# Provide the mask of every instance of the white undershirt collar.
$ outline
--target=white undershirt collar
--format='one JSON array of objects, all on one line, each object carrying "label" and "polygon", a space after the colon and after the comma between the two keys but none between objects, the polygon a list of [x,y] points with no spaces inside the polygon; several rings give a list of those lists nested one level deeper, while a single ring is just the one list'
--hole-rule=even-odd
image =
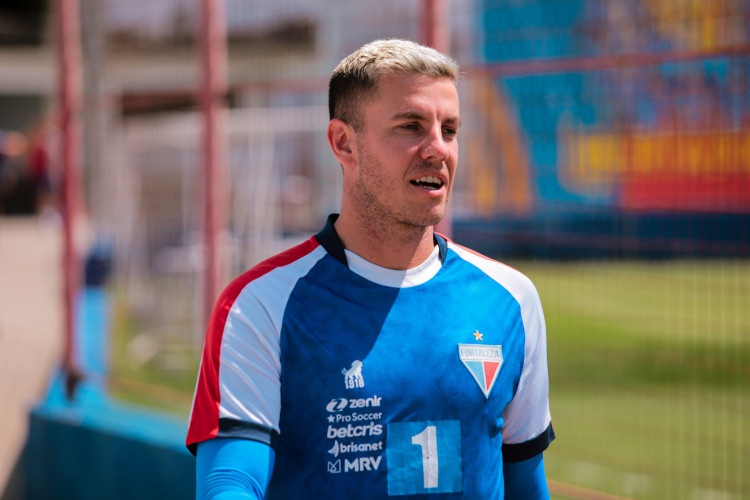
[{"label": "white undershirt collar", "polygon": [[437,274],[441,267],[439,247],[436,245],[428,258],[421,264],[413,268],[405,270],[394,270],[381,267],[366,260],[348,249],[344,249],[350,270],[368,280],[381,285],[398,288],[407,288],[420,285],[428,281]]}]

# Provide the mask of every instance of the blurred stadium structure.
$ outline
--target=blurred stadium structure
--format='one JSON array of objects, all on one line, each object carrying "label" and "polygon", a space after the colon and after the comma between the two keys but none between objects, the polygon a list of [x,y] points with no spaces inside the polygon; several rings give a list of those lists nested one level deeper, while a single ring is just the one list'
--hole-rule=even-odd
[{"label": "blurred stadium structure", "polygon": [[[462,158],[452,203],[452,235],[455,240],[501,259],[578,259],[713,258],[725,263],[750,257],[750,2],[737,0],[445,0],[449,53],[462,65]],[[204,298],[204,128],[199,96],[201,81],[201,16],[194,0],[81,0],[83,203],[91,237],[82,250],[88,263],[111,258],[113,271],[108,286],[114,301],[111,387],[188,404],[205,326]],[[325,141],[327,76],[339,60],[366,41],[385,37],[424,38],[425,2],[414,0],[351,1],[329,0],[226,0],[226,78],[221,98],[222,185],[227,187],[211,201],[226,215],[219,244],[223,257],[222,282],[317,230],[339,203],[340,173]],[[54,51],[50,38],[51,2],[40,1],[0,13],[0,63],[4,68],[0,80],[0,129],[23,131],[55,106]],[[748,479],[733,477],[715,494],[737,499],[750,493]],[[98,281],[97,266],[83,268],[86,281]],[[750,451],[743,443],[734,459],[741,461]],[[563,469],[552,469],[555,479],[566,480]],[[749,423],[745,402],[740,416]],[[737,343],[746,346],[748,330]]]}]

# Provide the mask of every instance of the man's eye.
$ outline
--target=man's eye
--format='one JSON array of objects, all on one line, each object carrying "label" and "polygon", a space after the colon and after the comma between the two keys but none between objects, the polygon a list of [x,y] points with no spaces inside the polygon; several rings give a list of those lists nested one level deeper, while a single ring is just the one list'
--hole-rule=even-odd
[{"label": "man's eye", "polygon": [[453,128],[443,128],[443,133],[445,137],[454,138],[457,136],[457,130]]},{"label": "man's eye", "polygon": [[401,126],[403,129],[413,131],[419,130],[419,125],[415,123],[409,123]]}]

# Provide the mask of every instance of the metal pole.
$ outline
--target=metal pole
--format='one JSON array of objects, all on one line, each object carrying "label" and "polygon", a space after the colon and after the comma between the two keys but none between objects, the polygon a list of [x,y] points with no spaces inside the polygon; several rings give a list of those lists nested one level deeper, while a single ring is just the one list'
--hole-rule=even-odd
[{"label": "metal pole", "polygon": [[200,93],[200,100],[204,126],[203,133],[203,198],[204,260],[203,305],[204,324],[207,324],[214,302],[218,296],[224,279],[224,255],[222,241],[225,228],[225,207],[227,198],[225,184],[225,148],[223,124],[223,101],[227,87],[226,75],[227,57],[224,0],[201,0],[202,26],[201,32],[202,50],[202,81]]},{"label": "metal pole", "polygon": [[63,357],[67,397],[72,400],[77,383],[81,377],[75,357],[75,309],[77,292],[79,288],[80,268],[75,242],[75,233],[77,217],[79,209],[80,173],[80,127],[79,118],[81,103],[81,59],[79,9],[78,0],[57,0],[58,55],[59,67],[58,96],[60,112],[60,124],[62,135],[62,173],[61,196],[63,227],[63,283],[64,319],[63,332],[64,336]]},{"label": "metal pole", "polygon": [[447,54],[450,50],[450,27],[448,23],[448,6],[446,0],[422,0],[421,9],[422,15],[420,21],[420,35],[421,43]]},{"label": "metal pole", "polygon": [[82,149],[82,197],[88,204],[88,213],[98,233],[104,230],[109,231],[117,223],[112,219],[110,206],[111,194],[110,187],[106,181],[109,177],[106,154],[108,119],[108,115],[111,110],[105,90],[105,72],[106,52],[103,19],[104,0],[77,0],[80,4],[81,39],[81,52],[85,65],[81,68],[82,80],[82,99],[81,122],[83,134]]},{"label": "metal pole", "polygon": [[[443,53],[448,54],[450,50],[450,27],[448,21],[448,9],[447,0],[422,0],[421,5],[420,32],[420,40],[423,45],[429,46]],[[452,234],[452,217],[448,206],[446,206],[446,211],[442,220],[435,226],[435,230],[450,238]]]}]

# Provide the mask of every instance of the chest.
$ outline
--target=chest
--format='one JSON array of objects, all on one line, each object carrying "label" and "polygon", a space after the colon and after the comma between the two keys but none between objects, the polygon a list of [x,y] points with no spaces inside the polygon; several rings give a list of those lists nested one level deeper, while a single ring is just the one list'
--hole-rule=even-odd
[{"label": "chest", "polygon": [[307,408],[319,408],[324,416],[331,401],[352,401],[363,408],[380,408],[389,419],[415,418],[457,418],[483,416],[490,426],[501,426],[501,411],[513,397],[523,365],[525,335],[518,305],[504,288],[480,275],[459,280],[436,279],[422,286],[403,289],[378,286],[358,280],[311,279],[296,288],[285,313],[281,339],[282,397],[292,406],[303,400]]}]

